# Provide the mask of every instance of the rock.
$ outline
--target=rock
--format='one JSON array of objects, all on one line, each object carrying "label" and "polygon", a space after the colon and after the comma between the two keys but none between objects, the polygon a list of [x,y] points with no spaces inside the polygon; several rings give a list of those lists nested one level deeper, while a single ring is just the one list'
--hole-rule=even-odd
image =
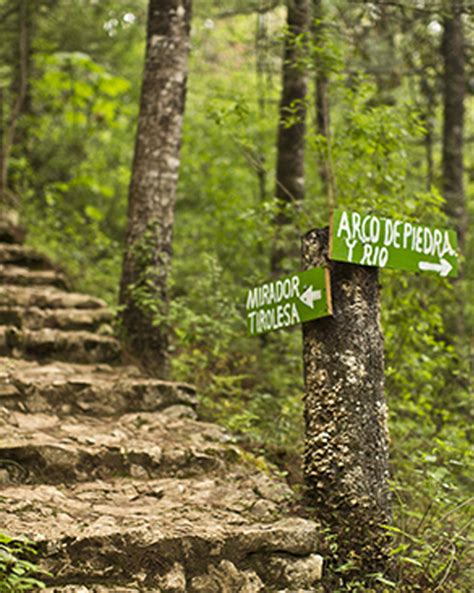
[{"label": "rock", "polygon": [[86,309],[102,309],[107,307],[106,303],[101,299],[87,295],[76,293],[66,292],[53,287],[27,287],[7,285],[0,288],[0,306],[34,307],[59,309],[69,308]]},{"label": "rock", "polygon": [[236,538],[229,543],[229,556],[239,558],[239,551],[244,550],[251,551],[257,554],[259,550],[264,550],[267,552],[284,552],[298,556],[308,555],[314,552],[317,546],[319,538],[319,528],[317,524],[311,521],[294,517],[289,519],[288,517],[275,523],[269,524],[267,528],[255,530],[251,527],[247,527],[240,532]]},{"label": "rock", "polygon": [[[5,386],[14,385],[19,396],[2,404],[35,413],[44,412],[64,414],[77,413],[98,416],[113,415],[141,410],[146,411],[162,410],[175,405],[193,408],[197,402],[196,394],[194,388],[188,384],[168,382],[137,375],[136,369],[128,367],[112,367],[108,365],[64,363],[39,364],[32,361],[0,357],[0,369],[5,370],[0,377],[0,390]],[[0,344],[4,328],[0,327]],[[179,408],[184,414],[183,408]]]},{"label": "rock", "polygon": [[181,419],[184,418],[197,419],[197,415],[196,411],[188,406],[182,405],[174,405],[167,408],[164,412],[169,418]]},{"label": "rock", "polygon": [[4,284],[29,287],[34,286],[53,286],[62,289],[67,289],[68,285],[66,277],[61,272],[54,270],[31,270],[17,266],[0,264],[0,282]]},{"label": "rock", "polygon": [[[220,441],[216,432],[211,425],[199,425],[195,421],[186,419],[170,421],[166,415],[159,412],[124,415],[120,418],[96,418],[84,417],[65,420],[54,414],[9,412],[0,414],[0,460],[21,465],[29,483],[58,483],[86,481],[99,477],[104,479],[118,474],[139,479],[154,477],[179,476],[183,477],[209,474],[228,469],[234,464],[226,459],[226,448]],[[156,445],[157,440],[163,445]]]},{"label": "rock", "polygon": [[163,576],[159,580],[158,584],[162,593],[186,593],[186,578],[183,566],[180,563],[176,562],[168,572]]},{"label": "rock", "polygon": [[263,499],[256,502],[252,509],[252,514],[257,518],[261,520],[269,519],[276,514],[277,510],[278,510],[277,506],[274,502],[267,500]]},{"label": "rock", "polygon": [[306,558],[296,560],[288,561],[284,569],[284,576],[290,586],[296,587],[309,587],[321,580],[322,574],[323,560],[321,556],[316,554],[312,554]]},{"label": "rock", "polygon": [[15,339],[14,349],[16,357],[23,353],[24,357],[39,359],[51,359],[82,363],[105,363],[116,362],[120,359],[121,349],[119,342],[114,338],[98,335],[94,333],[85,331],[63,331],[52,329],[33,330],[25,330],[18,334]]},{"label": "rock", "polygon": [[262,498],[270,500],[276,503],[281,503],[290,499],[294,496],[291,489],[284,481],[276,481],[264,473],[258,476],[256,487],[257,492]]},{"label": "rock", "polygon": [[33,249],[22,245],[12,244],[4,244],[0,244],[0,263],[5,264],[27,267],[33,270],[52,270],[54,267],[50,260],[45,256],[37,252]]},{"label": "rock", "polygon": [[259,593],[264,591],[264,585],[256,573],[252,571],[239,571],[233,563],[228,560],[222,560],[217,566],[213,565],[209,565],[207,574],[196,577],[191,580],[190,593]]},{"label": "rock", "polygon": [[291,555],[279,553],[281,554],[275,554],[270,558],[262,558],[257,563],[257,569],[262,576],[267,580],[274,578],[280,585],[283,584],[292,592],[296,589],[308,589],[312,591],[314,586],[321,580],[322,574],[323,558],[317,554],[311,554],[299,558]]},{"label": "rock", "polygon": [[25,229],[18,224],[18,218],[17,213],[1,211],[0,228],[0,242],[10,244],[22,244],[25,239],[26,233]]},{"label": "rock", "polygon": [[[103,325],[113,320],[114,316],[108,309],[101,308],[95,309],[80,309],[76,308],[56,309],[43,309],[39,307],[33,307],[10,306],[6,307],[0,307],[0,325],[10,325],[20,328],[32,330],[38,330],[42,329],[81,330],[95,331]],[[105,335],[98,331],[99,335]]]}]

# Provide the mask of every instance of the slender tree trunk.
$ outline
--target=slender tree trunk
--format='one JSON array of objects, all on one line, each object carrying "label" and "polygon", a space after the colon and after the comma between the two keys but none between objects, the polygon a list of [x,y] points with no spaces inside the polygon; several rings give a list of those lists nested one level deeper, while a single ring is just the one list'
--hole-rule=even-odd
[{"label": "slender tree trunk", "polygon": [[[2,201],[8,203],[7,195],[8,187],[8,171],[11,154],[15,141],[18,123],[24,107],[28,89],[28,73],[30,61],[31,40],[30,31],[30,26],[31,8],[28,3],[28,0],[21,0],[18,6],[18,57],[16,78],[12,86],[13,102],[7,122],[2,127],[2,146],[0,164],[0,183],[1,197]],[[2,107],[4,111],[4,102],[2,98]]]},{"label": "slender tree trunk", "polygon": [[422,123],[425,129],[425,134],[423,140],[426,158],[426,190],[430,191],[434,182],[434,126],[436,106],[436,93],[431,82],[426,76],[425,72],[420,72],[420,90],[423,101]]},{"label": "slender tree trunk", "polygon": [[[257,81],[258,107],[260,122],[265,120],[267,108],[267,94],[266,90],[267,86],[268,66],[268,43],[267,14],[263,12],[257,14],[257,18],[256,41],[255,45],[256,53],[256,71]],[[257,139],[257,146],[256,163],[259,188],[259,198],[261,203],[265,202],[267,191],[267,182],[264,132],[259,132]]]},{"label": "slender tree trunk", "polygon": [[4,132],[5,134],[4,125],[4,94],[3,89],[4,88],[0,87],[0,210],[6,206],[5,185],[6,181],[4,177],[5,173],[4,163],[5,159],[4,150]]},{"label": "slender tree trunk", "polygon": [[277,213],[275,219],[276,233],[271,256],[271,267],[273,273],[281,273],[284,269],[284,260],[289,254],[287,234],[296,218],[296,214],[304,199],[304,155],[307,82],[306,69],[303,62],[306,44],[303,36],[307,34],[309,21],[309,7],[308,0],[287,0],[287,30],[285,38],[282,74],[282,92],[279,111],[279,120],[277,146],[276,187]]},{"label": "slender tree trunk", "polygon": [[427,191],[430,191],[433,185],[434,179],[434,128],[433,124],[434,116],[434,108],[432,109],[429,105],[424,124],[426,131],[424,139],[426,155],[427,170],[426,177],[426,185]]},{"label": "slender tree trunk", "polygon": [[460,249],[464,249],[467,224],[467,209],[464,191],[463,176],[464,172],[463,153],[465,100],[466,88],[465,59],[465,47],[462,18],[462,2],[458,0],[452,0],[449,13],[444,19],[444,31],[441,50],[444,63],[444,88],[443,93],[444,111],[442,160],[442,190],[446,201],[445,210],[454,222],[458,234]]},{"label": "slender tree trunk", "polygon": [[173,221],[186,90],[191,14],[191,0],[150,0],[149,5],[146,56],[132,177],[129,193],[128,224],[120,294],[125,341],[128,353],[153,375],[164,377],[167,373],[169,335],[166,318],[169,304],[167,281],[171,261]]},{"label": "slender tree trunk", "polygon": [[380,323],[378,269],[328,261],[328,230],[312,230],[303,237],[303,263],[305,269],[317,266],[330,267],[333,316],[303,324],[305,383],[305,420],[306,426],[304,472],[309,503],[313,505],[318,516],[337,538],[340,562],[353,560],[355,571],[375,572],[386,567],[388,547],[387,534],[380,525],[390,523],[391,512],[388,482],[388,444],[387,411],[384,396],[384,362],[383,339]]},{"label": "slender tree trunk", "polygon": [[313,6],[312,36],[316,52],[315,55],[315,96],[316,118],[316,127],[317,133],[325,139],[325,147],[320,157],[319,168],[324,193],[326,194],[329,208],[333,208],[335,199],[335,182],[332,169],[331,152],[330,119],[329,96],[329,78],[325,64],[321,52],[324,48],[325,43],[324,20],[324,11],[323,0],[312,0]]}]

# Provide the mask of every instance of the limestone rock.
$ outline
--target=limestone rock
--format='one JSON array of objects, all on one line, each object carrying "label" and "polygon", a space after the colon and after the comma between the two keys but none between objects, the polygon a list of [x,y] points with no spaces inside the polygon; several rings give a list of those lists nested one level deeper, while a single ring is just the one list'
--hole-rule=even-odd
[{"label": "limestone rock", "polygon": [[172,567],[165,575],[161,577],[158,584],[162,593],[186,593],[186,578],[183,566],[180,563],[176,562]]},{"label": "limestone rock", "polygon": [[295,587],[309,588],[321,580],[322,574],[323,561],[322,557],[316,554],[313,554],[308,557],[289,561],[283,561],[284,566],[283,573],[285,579],[290,586]]},{"label": "limestone rock", "polygon": [[262,582],[256,573],[252,571],[239,571],[233,563],[228,560],[222,560],[217,566],[213,565],[209,566],[207,574],[196,577],[191,581],[190,593],[260,593],[265,590]]}]

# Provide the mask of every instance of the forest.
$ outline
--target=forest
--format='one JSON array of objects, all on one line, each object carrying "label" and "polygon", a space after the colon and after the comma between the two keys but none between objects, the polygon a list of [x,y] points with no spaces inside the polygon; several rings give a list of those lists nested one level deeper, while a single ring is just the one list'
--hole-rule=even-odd
[{"label": "forest", "polygon": [[[264,570],[243,562],[246,571],[254,570],[263,586],[216,575],[222,564],[205,578],[190,560],[179,586],[159,568],[155,581],[120,589],[128,579],[85,576],[72,568],[77,551],[68,556],[72,578],[55,581],[53,563],[39,569],[35,542],[42,534],[11,532],[18,523],[0,524],[0,592],[29,590],[46,585],[49,591],[134,591],[251,593],[263,591],[471,593],[474,589],[474,403],[470,381],[474,362],[473,237],[469,223],[474,207],[474,2],[465,0],[193,0],[135,0],[0,0],[0,225],[26,230],[26,247],[44,255],[75,291],[105,304],[114,313],[95,329],[103,342],[117,338],[124,346],[123,360],[153,380],[194,386],[200,422],[220,426],[245,465],[274,476],[292,490],[294,514],[319,523],[323,575],[320,585],[274,583]],[[347,282],[358,282],[359,269],[369,270],[360,283],[371,313],[357,321],[357,306],[337,331],[317,320],[295,325],[265,333],[247,328],[246,303],[264,298],[254,288],[320,264],[315,254],[326,229],[340,210],[374,215],[371,220],[403,220],[414,235],[417,224],[448,230],[456,235],[459,254],[457,276],[385,268],[365,256],[362,266],[337,263],[333,276],[357,267]],[[356,509],[343,525],[333,516],[326,490],[318,495],[311,452],[317,396],[312,388],[311,351],[324,370],[325,343],[362,333],[370,347],[355,358],[379,365],[354,396],[363,399],[378,380],[380,405],[387,407],[387,506],[368,537],[358,525]],[[64,344],[27,350],[25,336],[0,335],[0,378],[8,371],[7,360],[22,358],[40,364],[68,361]],[[26,456],[13,458],[7,411],[0,409],[0,500],[17,482]],[[1,293],[0,325],[11,319],[13,304]],[[429,235],[430,247],[441,258],[448,249]],[[8,271],[0,244],[0,275],[5,286]],[[42,488],[30,476],[21,487]],[[16,515],[14,503],[5,510]]]}]

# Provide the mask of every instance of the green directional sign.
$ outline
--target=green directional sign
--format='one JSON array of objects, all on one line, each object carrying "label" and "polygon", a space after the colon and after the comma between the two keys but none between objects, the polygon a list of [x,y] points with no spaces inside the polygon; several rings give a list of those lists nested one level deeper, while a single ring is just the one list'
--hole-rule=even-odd
[{"label": "green directional sign", "polygon": [[248,290],[246,298],[246,310],[248,330],[251,335],[256,335],[283,328],[321,317],[327,316],[332,314],[329,271],[321,268],[313,269],[278,279]]},{"label": "green directional sign", "polygon": [[397,269],[415,272],[426,272],[445,277],[457,275],[459,264],[457,248],[457,237],[455,231],[426,226],[420,223],[387,218],[373,214],[365,214],[339,209],[331,213],[329,257],[334,260],[363,265]]}]

